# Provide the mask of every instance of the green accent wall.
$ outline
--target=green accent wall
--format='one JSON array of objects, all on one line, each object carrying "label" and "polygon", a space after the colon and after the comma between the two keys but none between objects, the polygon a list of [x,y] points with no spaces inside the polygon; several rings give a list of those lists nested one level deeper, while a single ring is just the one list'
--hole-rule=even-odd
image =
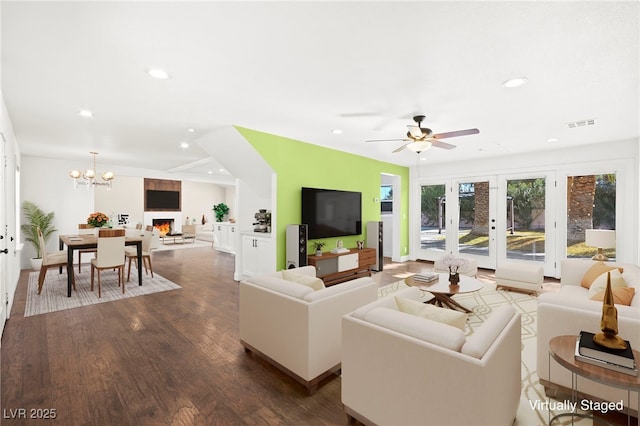
[{"label": "green accent wall", "polygon": [[[328,244],[322,249],[326,251],[335,247],[337,240],[342,239],[345,247],[356,247],[356,241],[365,239],[366,221],[380,221],[380,203],[374,200],[380,197],[381,174],[398,175],[401,182],[400,211],[395,213],[400,215],[400,240],[401,256],[407,255],[408,239],[408,220],[409,168],[392,164],[271,134],[240,127],[235,128],[257,151],[277,174],[277,199],[276,224],[272,224],[272,230],[277,233],[277,270],[284,269],[286,260],[285,233],[287,224],[296,224],[301,222],[301,187],[310,187],[362,192],[362,209],[363,235],[321,239]],[[309,243],[309,254],[314,247]]]}]

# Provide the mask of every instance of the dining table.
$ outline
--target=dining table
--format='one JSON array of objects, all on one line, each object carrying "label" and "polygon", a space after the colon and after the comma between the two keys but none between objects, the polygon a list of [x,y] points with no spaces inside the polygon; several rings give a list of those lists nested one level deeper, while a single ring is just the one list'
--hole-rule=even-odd
[{"label": "dining table", "polygon": [[[72,288],[74,284],[75,278],[73,263],[73,252],[76,250],[93,248],[97,249],[98,236],[90,234],[82,234],[78,235],[59,235],[59,248],[63,251],[65,244],[67,248],[67,296],[71,297]],[[125,236],[125,245],[132,246],[136,245],[137,255],[138,283],[142,287],[142,237],[132,236]],[[62,272],[62,266],[59,271]]]}]

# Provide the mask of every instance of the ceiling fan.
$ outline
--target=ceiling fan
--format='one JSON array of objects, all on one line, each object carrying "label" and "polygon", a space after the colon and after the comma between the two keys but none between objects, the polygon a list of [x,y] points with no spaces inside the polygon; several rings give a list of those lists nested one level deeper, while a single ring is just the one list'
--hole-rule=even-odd
[{"label": "ceiling fan", "polygon": [[399,139],[390,139],[368,140],[365,142],[403,141],[407,143],[399,147],[392,152],[396,153],[406,149],[419,153],[428,149],[432,146],[445,149],[452,149],[457,146],[441,141],[441,139],[476,134],[480,133],[477,128],[434,134],[431,129],[421,127],[421,122],[425,119],[425,115],[417,115],[412,118],[418,125],[408,125],[407,138]]}]

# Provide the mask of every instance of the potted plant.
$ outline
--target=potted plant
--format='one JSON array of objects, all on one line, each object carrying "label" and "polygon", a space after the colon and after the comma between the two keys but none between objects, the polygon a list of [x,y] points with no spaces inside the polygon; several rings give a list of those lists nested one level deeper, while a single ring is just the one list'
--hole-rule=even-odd
[{"label": "potted plant", "polygon": [[313,244],[316,255],[317,256],[322,256],[322,247],[326,245],[326,243],[325,242],[315,241],[311,243]]},{"label": "potted plant", "polygon": [[21,225],[21,229],[25,236],[25,241],[32,243],[36,251],[36,257],[30,259],[32,269],[39,270],[42,263],[42,249],[38,235],[37,229],[40,228],[42,232],[45,244],[51,236],[57,229],[53,226],[54,212],[46,213],[34,203],[29,201],[24,201],[22,207],[25,218],[25,223]]},{"label": "potted plant", "polygon": [[216,205],[215,206],[214,204],[213,209],[216,219],[217,222],[222,222],[224,215],[228,213],[229,212],[229,208],[225,203],[221,203]]}]

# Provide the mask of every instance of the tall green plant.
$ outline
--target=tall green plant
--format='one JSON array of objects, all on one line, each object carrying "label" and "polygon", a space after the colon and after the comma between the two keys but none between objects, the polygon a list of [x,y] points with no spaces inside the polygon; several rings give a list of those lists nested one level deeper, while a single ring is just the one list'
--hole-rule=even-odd
[{"label": "tall green plant", "polygon": [[26,200],[22,205],[23,212],[25,217],[25,223],[21,225],[21,229],[25,236],[26,241],[32,243],[36,250],[36,257],[41,259],[41,249],[37,229],[40,228],[42,232],[45,244],[53,233],[58,230],[53,226],[54,212],[46,213],[34,203]]}]

